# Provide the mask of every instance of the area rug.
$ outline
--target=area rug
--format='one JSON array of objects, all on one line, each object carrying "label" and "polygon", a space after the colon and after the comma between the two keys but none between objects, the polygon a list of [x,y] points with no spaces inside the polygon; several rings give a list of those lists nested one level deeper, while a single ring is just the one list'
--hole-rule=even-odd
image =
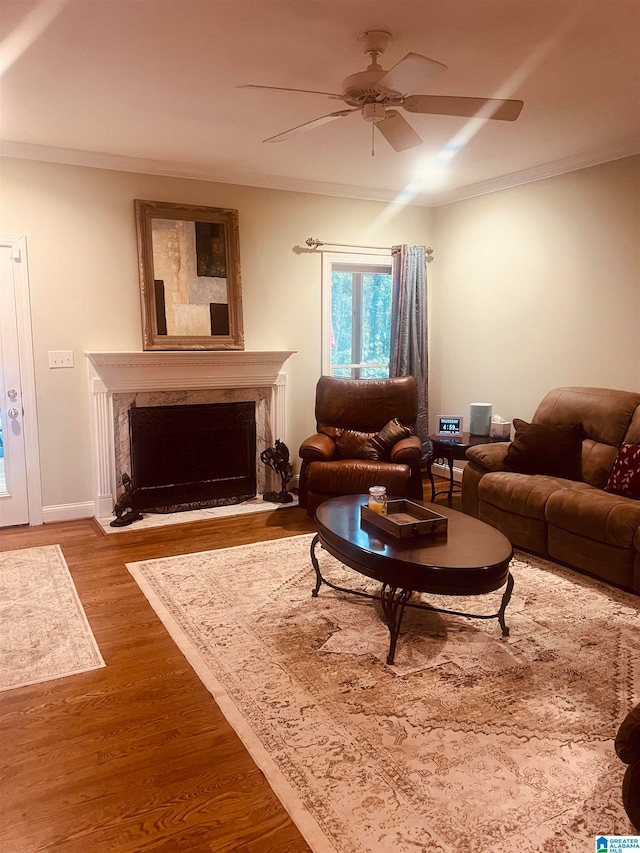
[{"label": "area rug", "polygon": [[[322,587],[317,598],[310,597],[315,580],[309,557],[310,534],[258,544],[130,564],[129,569],[173,637],[244,742],[314,851],[345,853],[487,852],[513,853],[593,851],[595,835],[634,835],[620,801],[624,768],[614,754],[613,739],[619,723],[640,696],[639,599],[546,562],[520,553],[512,563],[516,591],[506,613],[511,637],[503,639],[496,620],[475,620],[408,609],[393,666],[385,664],[390,639],[377,603]],[[323,574],[340,585],[370,589],[368,582],[318,549]],[[473,598],[473,612],[496,613],[500,592]],[[470,599],[428,597],[429,603],[468,612]]]},{"label": "area rug", "polygon": [[73,675],[105,666],[59,545],[54,545],[0,552],[0,691]]}]

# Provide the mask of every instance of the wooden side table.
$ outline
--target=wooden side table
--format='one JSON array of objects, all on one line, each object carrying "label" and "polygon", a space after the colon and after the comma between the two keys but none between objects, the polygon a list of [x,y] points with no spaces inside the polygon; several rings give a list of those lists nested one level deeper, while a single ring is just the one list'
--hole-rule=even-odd
[{"label": "wooden side table", "polygon": [[[431,485],[431,502],[435,501],[436,497],[441,494],[447,494],[450,505],[454,491],[461,491],[460,487],[454,485],[453,466],[454,460],[466,460],[466,450],[472,446],[497,442],[505,442],[511,439],[499,439],[486,435],[474,435],[466,432],[459,438],[447,438],[431,434],[430,439],[433,449],[433,453],[427,464],[427,476]],[[432,470],[432,464],[437,460],[442,460],[448,462],[449,472],[449,488],[443,491],[436,491]]]}]

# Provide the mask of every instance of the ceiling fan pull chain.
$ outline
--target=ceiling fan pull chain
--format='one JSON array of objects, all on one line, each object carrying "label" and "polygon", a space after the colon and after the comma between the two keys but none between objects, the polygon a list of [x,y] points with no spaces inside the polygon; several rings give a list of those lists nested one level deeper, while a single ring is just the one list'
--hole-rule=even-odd
[{"label": "ceiling fan pull chain", "polygon": [[375,126],[373,122],[371,124],[372,135],[371,144],[372,145],[371,150],[371,157],[375,156]]}]

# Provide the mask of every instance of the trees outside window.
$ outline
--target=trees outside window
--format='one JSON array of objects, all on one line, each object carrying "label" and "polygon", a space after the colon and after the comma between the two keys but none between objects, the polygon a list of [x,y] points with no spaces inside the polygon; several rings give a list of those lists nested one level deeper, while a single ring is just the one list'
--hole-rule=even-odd
[{"label": "trees outside window", "polygon": [[323,266],[323,374],[359,379],[389,378],[389,370],[392,276],[390,256],[363,256],[325,255]]}]

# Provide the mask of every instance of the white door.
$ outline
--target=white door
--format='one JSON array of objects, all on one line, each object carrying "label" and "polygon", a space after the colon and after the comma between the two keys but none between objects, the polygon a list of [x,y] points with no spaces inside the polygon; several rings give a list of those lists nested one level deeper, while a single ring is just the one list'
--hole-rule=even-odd
[{"label": "white door", "polygon": [[[1,238],[0,243],[0,424],[2,443],[0,450],[0,527],[30,523],[41,523],[41,506],[34,512],[35,518],[30,517],[31,502],[29,492],[30,480],[34,481],[33,500],[40,501],[39,472],[33,382],[30,325],[29,309],[26,240],[18,238]],[[34,436],[36,440],[35,458],[32,451]]]}]

